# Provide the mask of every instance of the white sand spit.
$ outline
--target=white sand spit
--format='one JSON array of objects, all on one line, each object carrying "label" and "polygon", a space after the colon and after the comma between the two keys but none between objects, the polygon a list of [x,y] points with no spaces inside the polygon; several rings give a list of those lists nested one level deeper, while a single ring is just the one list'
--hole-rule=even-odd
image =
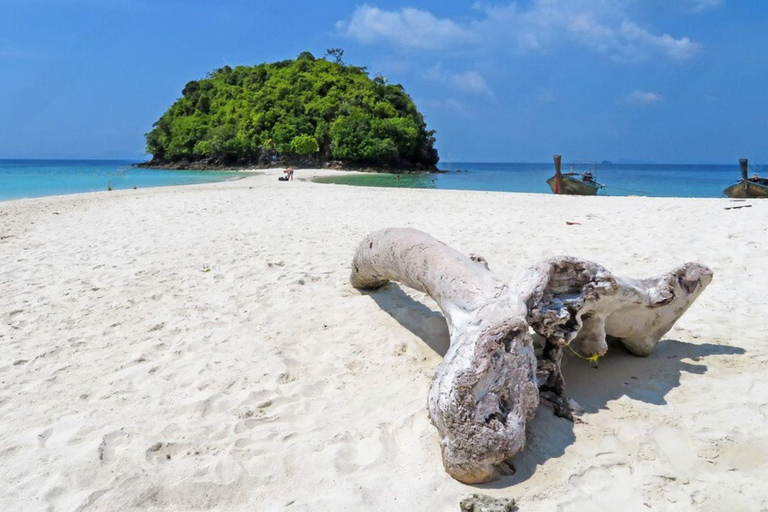
[{"label": "white sand spit", "polygon": [[[238,181],[196,186],[106,192],[0,203],[0,511],[182,510],[263,511],[458,511],[460,498],[475,492],[517,498],[521,511],[762,510],[768,502],[768,200],[733,203],[725,199],[586,198],[523,194],[368,188],[277,181],[278,170]],[[427,419],[426,402],[430,381],[449,340],[445,323],[431,299],[393,284],[374,294],[362,294],[348,285],[349,267],[356,245],[368,232],[389,226],[416,227],[461,250],[484,255],[494,271],[511,276],[540,259],[563,253],[594,260],[618,275],[638,277],[657,275],[687,261],[700,261],[715,270],[715,280],[648,359],[636,358],[614,347],[596,369],[572,356],[566,362],[566,391],[584,410],[581,423],[568,423],[542,405],[528,430],[528,447],[515,460],[517,474],[485,486],[464,486],[443,472],[437,432]],[[331,172],[298,170],[297,179]],[[750,208],[723,210],[735,204],[753,204]]]}]

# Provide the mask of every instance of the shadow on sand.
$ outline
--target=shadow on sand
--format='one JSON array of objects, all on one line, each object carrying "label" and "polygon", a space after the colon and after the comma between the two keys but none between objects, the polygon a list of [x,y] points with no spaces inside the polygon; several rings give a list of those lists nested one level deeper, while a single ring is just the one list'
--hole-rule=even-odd
[{"label": "shadow on sand", "polygon": [[370,297],[385,311],[413,334],[421,339],[436,353],[442,357],[446,354],[450,344],[448,328],[445,319],[441,313],[432,310],[424,304],[413,299],[409,296],[395,283],[389,283],[376,291],[362,292]]},{"label": "shadow on sand", "polygon": [[[679,386],[682,372],[704,375],[708,368],[701,360],[707,356],[745,354],[744,348],[710,344],[693,344],[677,340],[663,339],[649,358],[634,357],[617,342],[611,343],[607,355],[600,359],[599,367],[593,367],[590,363],[571,357],[564,358],[563,370],[566,384],[566,394],[582,407],[585,415],[596,413],[606,408],[608,403],[623,396],[653,405],[666,405],[667,392]],[[515,474],[492,483],[477,486],[483,488],[504,488],[524,481],[534,474],[537,467],[549,459],[561,456],[567,447],[575,441],[573,423],[558,417],[545,405],[541,405],[526,430],[526,449],[511,460],[516,469]],[[410,297],[396,284],[391,283],[381,289],[367,294],[384,310],[403,326],[421,339],[439,355],[444,356],[449,346],[449,336],[446,323],[442,315]]]}]

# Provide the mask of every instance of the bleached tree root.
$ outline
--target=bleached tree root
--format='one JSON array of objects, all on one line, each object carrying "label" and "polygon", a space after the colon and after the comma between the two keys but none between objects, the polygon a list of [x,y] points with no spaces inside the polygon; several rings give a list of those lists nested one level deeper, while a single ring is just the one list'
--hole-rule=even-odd
[{"label": "bleached tree root", "polygon": [[[446,316],[451,340],[450,348],[436,373],[428,398],[428,412],[440,435],[444,466],[449,474],[466,484],[491,481],[510,470],[505,462],[524,447],[526,422],[532,418],[539,401],[539,390],[552,401],[560,415],[569,416],[563,393],[564,384],[560,367],[563,347],[570,346],[587,357],[606,353],[606,336],[618,337],[632,353],[646,356],[712,279],[711,270],[693,262],[657,279],[643,280],[616,278],[598,264],[567,257],[552,259],[528,269],[513,287],[492,273],[483,257],[467,257],[425,233],[412,229],[391,228],[370,234],[359,245],[352,264],[351,284],[359,289],[375,289],[393,280],[431,295]],[[541,358],[537,361],[528,326],[547,340]]]},{"label": "bleached tree root", "polygon": [[507,470],[502,462],[518,452],[524,446],[526,421],[531,419],[538,404],[538,391],[535,382],[536,360],[525,316],[526,308],[509,287],[495,276],[481,259],[470,259],[423,232],[411,229],[388,229],[373,233],[362,241],[354,258],[351,281],[356,288],[375,289],[392,280],[429,294],[439,305],[448,322],[451,344],[442,364],[438,367],[428,398],[429,415],[440,433],[444,467],[454,478],[467,483],[478,483],[496,479]]},{"label": "bleached tree root", "polygon": [[617,277],[598,264],[569,257],[560,257],[547,260],[527,270],[517,282],[516,291],[527,307],[527,319],[532,328],[551,344],[562,347],[568,345],[586,357],[603,356],[607,350],[606,336],[618,338],[629,351],[638,356],[647,356],[712,280],[713,272],[705,266],[697,263],[688,263],[657,278],[643,280]]}]

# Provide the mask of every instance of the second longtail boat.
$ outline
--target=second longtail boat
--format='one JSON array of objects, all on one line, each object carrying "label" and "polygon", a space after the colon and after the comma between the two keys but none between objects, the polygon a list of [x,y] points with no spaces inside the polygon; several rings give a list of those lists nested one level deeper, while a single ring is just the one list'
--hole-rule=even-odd
[{"label": "second longtail boat", "polygon": [[752,178],[748,177],[748,159],[740,159],[741,180],[728,187],[723,191],[726,196],[733,198],[768,198],[768,179],[758,177],[756,173]]},{"label": "second longtail boat", "polygon": [[595,195],[604,186],[596,182],[596,170],[594,175],[590,169],[582,173],[578,172],[561,173],[561,155],[554,155],[555,171],[555,175],[546,181],[554,194],[577,195]]}]

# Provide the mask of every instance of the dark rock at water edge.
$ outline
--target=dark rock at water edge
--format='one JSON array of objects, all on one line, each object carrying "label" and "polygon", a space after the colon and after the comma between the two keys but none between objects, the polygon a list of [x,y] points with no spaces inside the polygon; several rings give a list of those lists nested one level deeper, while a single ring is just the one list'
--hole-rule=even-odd
[{"label": "dark rock at water edge", "polygon": [[214,159],[167,161],[155,159],[135,165],[142,168],[177,170],[215,170],[219,171],[261,169],[293,167],[298,168],[318,168],[355,171],[362,172],[404,174],[439,173],[446,173],[450,171],[439,169],[435,166],[416,165],[406,162],[382,165],[370,164],[352,164],[345,162],[330,160],[325,161],[312,159],[282,159],[278,160],[260,159],[256,161],[246,161],[224,162]]}]

